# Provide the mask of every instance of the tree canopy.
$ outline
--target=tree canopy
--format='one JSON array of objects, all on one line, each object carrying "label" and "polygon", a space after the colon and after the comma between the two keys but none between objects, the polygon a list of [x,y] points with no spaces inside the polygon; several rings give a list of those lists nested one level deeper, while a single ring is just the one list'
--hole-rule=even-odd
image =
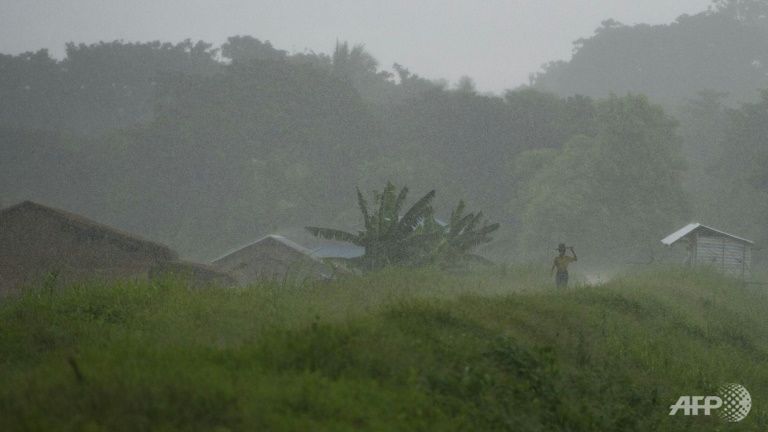
[{"label": "tree canopy", "polygon": [[575,43],[571,60],[552,62],[544,66],[543,71],[535,75],[534,84],[537,88],[549,90],[562,95],[581,94],[603,98],[611,93],[623,94],[629,92],[642,93],[670,108],[703,90],[714,90],[728,93],[731,101],[756,100],[759,96],[758,89],[768,87],[768,52],[763,41],[768,40],[768,0],[717,0],[709,10],[695,15],[682,15],[672,24],[658,25],[641,24],[630,26],[611,20],[604,21],[591,37],[579,39]]},{"label": "tree canopy", "polygon": [[[87,214],[96,219],[165,242],[190,258],[209,259],[249,239],[277,231],[304,236],[303,226],[355,227],[360,209],[346,192],[354,184],[367,191],[393,178],[419,196],[438,189],[441,199],[430,207],[436,218],[472,221],[479,213],[462,214],[465,208],[481,208],[485,216],[505,227],[483,253],[507,260],[538,259],[566,236],[595,256],[646,259],[658,237],[692,217],[758,238],[768,238],[759,215],[766,187],[764,118],[766,96],[738,105],[721,90],[705,90],[709,69],[678,77],[663,68],[693,70],[702,40],[688,41],[694,54],[666,58],[653,73],[667,74],[645,87],[648,96],[623,92],[650,76],[600,65],[639,34],[660,42],[670,37],[682,45],[699,25],[716,33],[733,50],[735,34],[753,41],[765,21],[742,12],[763,3],[722,2],[708,13],[680,19],[670,26],[632,27],[607,22],[593,38],[583,41],[560,79],[549,69],[533,86],[494,95],[477,93],[469,76],[452,85],[426,80],[397,63],[387,72],[362,45],[338,42],[329,53],[289,53],[253,36],[232,36],[220,48],[204,42],[69,44],[65,60],[55,60],[45,51],[0,57],[0,201],[6,204],[29,198]],[[464,254],[486,237],[482,225],[469,224],[442,239],[443,261]],[[599,68],[588,84],[601,83],[600,89],[579,86],[584,63]],[[637,80],[610,95],[611,80]],[[586,93],[594,96],[561,96],[541,90],[549,83],[560,93]],[[667,52],[644,42],[646,49]]]}]

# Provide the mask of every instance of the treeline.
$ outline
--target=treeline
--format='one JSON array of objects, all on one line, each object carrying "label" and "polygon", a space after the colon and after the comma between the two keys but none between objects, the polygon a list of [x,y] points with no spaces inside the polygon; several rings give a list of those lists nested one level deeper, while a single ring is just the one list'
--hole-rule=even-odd
[{"label": "treeline", "polygon": [[682,15],[672,24],[656,25],[641,24],[629,26],[611,19],[604,21],[592,36],[575,41],[571,60],[550,61],[533,79],[534,87],[564,95],[580,94],[595,97],[605,97],[611,93],[624,94],[628,92],[643,93],[667,107],[676,109],[687,99],[704,90],[725,92],[730,103],[753,102],[759,99],[757,89],[768,87],[768,52],[765,48],[765,42],[768,38],[768,0],[714,0],[709,10],[693,15]]},{"label": "treeline", "polygon": [[[693,15],[683,15],[669,25],[624,25],[612,20],[605,21],[592,37],[576,41],[572,58],[568,61],[551,62],[535,77],[533,87],[543,91],[551,91],[564,97],[575,94],[603,97],[613,94],[645,94],[665,107],[679,122],[678,134],[682,137],[682,148],[687,167],[683,177],[683,185],[690,204],[692,219],[712,224],[756,240],[764,246],[768,239],[765,213],[768,208],[768,145],[768,97],[763,89],[768,88],[768,51],[764,48],[768,35],[768,0],[715,0],[707,11]],[[765,260],[765,252],[758,253]]]},{"label": "treeline", "polygon": [[[604,258],[622,262],[643,259],[654,253],[659,238],[694,216],[699,204],[683,189],[689,180],[676,121],[642,95],[613,96],[597,100],[582,96],[560,97],[534,89],[519,89],[500,96],[478,94],[468,78],[455,86],[423,79],[399,64],[385,72],[363,47],[339,43],[332,54],[305,53],[289,54],[255,38],[241,35],[216,48],[203,42],[129,44],[120,42],[68,46],[66,59],[55,61],[43,52],[2,57],[0,79],[0,200],[7,204],[23,199],[34,199],[73,210],[167,243],[192,258],[207,259],[271,231],[298,233],[307,224],[351,229],[358,223],[354,187],[369,191],[389,180],[410,187],[416,195],[435,188],[445,204],[462,200],[502,226],[488,253],[509,261],[546,257],[559,241],[575,242],[595,262]],[[723,141],[739,131],[737,110],[722,116]],[[437,209],[445,219],[451,208]],[[683,136],[700,131],[683,129]]]}]

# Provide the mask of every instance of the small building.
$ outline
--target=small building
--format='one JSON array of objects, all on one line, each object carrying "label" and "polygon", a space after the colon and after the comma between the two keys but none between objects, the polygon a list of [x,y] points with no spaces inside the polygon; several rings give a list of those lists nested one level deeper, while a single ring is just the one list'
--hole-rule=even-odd
[{"label": "small building", "polygon": [[733,235],[699,223],[690,223],[661,240],[664,245],[671,246],[680,243],[685,244],[687,251],[686,265],[703,265],[712,267],[727,274],[744,278],[749,276],[751,268],[753,241]]},{"label": "small building", "polygon": [[334,270],[331,266],[314,256],[312,251],[280,235],[270,235],[228,253],[212,262],[213,267],[232,276],[241,286],[265,280],[298,280],[311,279],[318,280],[329,279],[334,275]]},{"label": "small building", "polygon": [[65,283],[87,279],[146,278],[150,269],[158,263],[176,260],[177,254],[167,247],[98,223],[78,215],[32,202],[26,201],[0,211],[0,294],[28,285],[35,285],[54,275],[57,282]]}]

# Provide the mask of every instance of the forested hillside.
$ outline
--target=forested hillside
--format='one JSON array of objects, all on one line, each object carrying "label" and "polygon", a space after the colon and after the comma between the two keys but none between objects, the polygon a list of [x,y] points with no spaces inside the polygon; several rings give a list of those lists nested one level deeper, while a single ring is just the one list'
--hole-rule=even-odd
[{"label": "forested hillside", "polygon": [[768,54],[764,41],[768,39],[768,3],[764,0],[714,0],[709,10],[693,15],[682,15],[674,23],[659,25],[640,24],[630,26],[607,18],[592,36],[574,41],[572,59],[554,61],[544,66],[543,71],[534,76],[535,87],[565,95],[580,94],[603,98],[611,93],[623,94],[627,92],[643,93],[667,106],[676,106],[703,90],[715,90],[727,93],[731,102],[755,101],[759,95],[758,89],[768,87]]},{"label": "forested hillside", "polygon": [[[369,190],[390,180],[418,192],[437,189],[442,217],[461,199],[503,227],[486,253],[507,261],[546,257],[560,240],[575,242],[594,261],[622,263],[651,260],[661,236],[694,218],[719,225],[758,240],[768,240],[762,217],[767,204],[766,154],[768,98],[753,97],[749,105],[728,105],[733,98],[746,98],[746,91],[728,87],[733,81],[756,88],[768,84],[737,75],[721,80],[699,80],[658,70],[672,88],[616,86],[607,77],[591,76],[600,90],[580,86],[578,64],[589,54],[593,64],[612,77],[632,78],[628,71],[607,69],[601,55],[610,59],[614,44],[640,33],[663,39],[659,43],[639,40],[630,44],[649,50],[668,40],[702,42],[688,22],[727,23],[703,31],[729,45],[734,28],[758,32],[765,25],[762,19],[743,19],[735,5],[722,3],[715,10],[660,27],[605,26],[592,38],[581,42],[572,62],[549,67],[532,88],[520,88],[501,95],[479,94],[468,77],[456,85],[424,79],[398,64],[388,73],[363,46],[338,43],[330,54],[308,52],[291,54],[250,36],[234,36],[219,48],[205,42],[68,44],[66,59],[56,60],[43,51],[0,58],[0,202],[5,206],[27,198],[67,209],[166,243],[190,258],[211,259],[231,248],[271,232],[295,233],[306,224],[354,229],[357,219],[354,187]],[[709,83],[723,83],[716,91],[734,91],[730,99],[710,90]],[[688,67],[686,58],[678,56],[676,68]],[[658,85],[656,75],[640,74]],[[658,63],[672,67],[673,57]],[[670,109],[669,97],[681,103]],[[709,66],[698,73],[714,73]]]},{"label": "forested hillside", "polygon": [[567,61],[556,61],[544,66],[544,70],[535,76],[533,87],[543,91],[551,91],[564,97],[575,94],[603,97],[613,94],[645,94],[679,121],[678,133],[682,139],[682,154],[686,162],[683,184],[693,219],[725,227],[762,242],[768,241],[765,213],[768,208],[767,158],[768,154],[768,52],[764,43],[768,38],[768,0],[715,0],[708,11],[690,16],[685,15],[668,25],[624,25],[612,20],[605,21],[592,37],[576,40],[572,58]]}]

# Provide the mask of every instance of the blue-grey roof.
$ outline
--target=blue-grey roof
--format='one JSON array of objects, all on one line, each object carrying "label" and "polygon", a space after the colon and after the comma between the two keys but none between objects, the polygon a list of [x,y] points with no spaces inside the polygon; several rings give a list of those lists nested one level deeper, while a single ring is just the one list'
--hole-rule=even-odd
[{"label": "blue-grey roof", "polygon": [[322,243],[311,249],[312,256],[319,258],[354,258],[362,256],[365,251],[363,247],[357,246],[352,244],[339,242],[329,242],[331,241]]}]

